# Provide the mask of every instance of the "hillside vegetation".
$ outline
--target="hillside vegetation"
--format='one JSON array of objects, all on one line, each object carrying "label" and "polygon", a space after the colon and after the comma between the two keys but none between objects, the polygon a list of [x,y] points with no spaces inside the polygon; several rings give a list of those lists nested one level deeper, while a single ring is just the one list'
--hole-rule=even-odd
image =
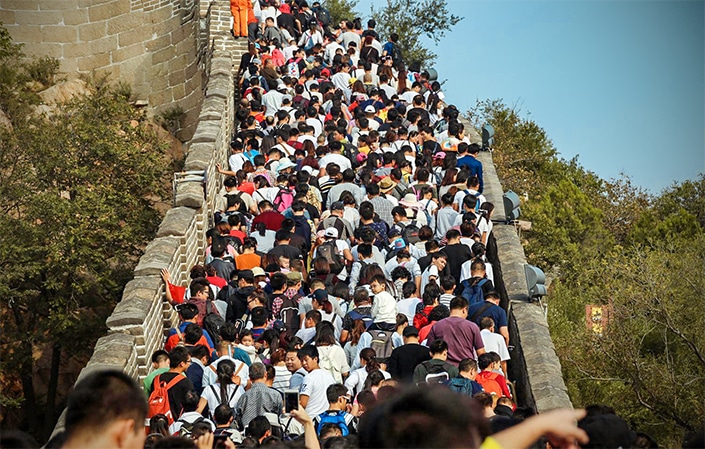
[{"label": "hillside vegetation", "polygon": [[154,207],[156,202],[169,197],[170,158],[164,155],[164,143],[146,117],[130,103],[130,89],[124,86],[113,86],[103,80],[88,81],[77,95],[65,102],[43,105],[40,93],[54,84],[56,61],[51,59],[31,60],[24,57],[20,46],[14,44],[6,30],[0,26],[0,268],[0,332],[1,336],[0,393],[3,427],[22,428],[42,441],[53,427],[61,401],[90,355],[95,342],[105,331],[105,320],[121,297],[121,293],[144,246],[152,239],[161,220],[161,215]]},{"label": "hillside vegetation", "polygon": [[[555,278],[545,301],[548,307],[548,321],[572,401],[576,407],[597,404],[609,404],[637,430],[653,436],[662,446],[679,447],[685,433],[702,428],[705,416],[705,327],[705,309],[702,304],[705,292],[705,177],[673,185],[655,196],[633,185],[628,177],[605,180],[583,168],[576,159],[562,160],[544,130],[500,101],[479,102],[470,115],[476,124],[489,122],[496,131],[493,157],[505,191],[512,189],[523,197],[521,218],[532,222],[532,230],[522,233],[522,240],[529,263],[536,265]],[[601,306],[605,319],[588,328],[586,314],[587,305]]]}]

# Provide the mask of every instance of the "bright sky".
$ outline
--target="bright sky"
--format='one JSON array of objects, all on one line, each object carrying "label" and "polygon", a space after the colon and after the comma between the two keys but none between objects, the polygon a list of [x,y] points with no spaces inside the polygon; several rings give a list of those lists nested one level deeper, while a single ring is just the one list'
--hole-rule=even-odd
[{"label": "bright sky", "polygon": [[[529,117],[545,130],[562,156],[569,159],[578,154],[581,165],[605,178],[618,177],[623,171],[639,185],[657,193],[674,181],[693,179],[705,171],[705,1],[501,1],[448,0],[449,11],[464,18],[437,46],[429,46],[438,56],[435,66],[449,99],[463,111],[472,107],[477,99],[503,99],[507,105],[516,106],[524,117]],[[371,0],[360,0],[357,11],[369,15]],[[375,0],[379,6],[385,0]]]}]

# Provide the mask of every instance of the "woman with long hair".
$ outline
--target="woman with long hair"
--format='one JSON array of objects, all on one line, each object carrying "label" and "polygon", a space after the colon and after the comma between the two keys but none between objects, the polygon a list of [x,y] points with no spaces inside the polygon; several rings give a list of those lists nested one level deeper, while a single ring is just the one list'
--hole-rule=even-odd
[{"label": "woman with long hair", "polygon": [[344,349],[348,363],[351,367],[353,365],[357,352],[357,347],[359,340],[361,336],[366,330],[365,324],[363,320],[355,320],[351,331],[349,340],[345,344]]},{"label": "woman with long hair", "polygon": [[[226,359],[222,359],[218,364],[216,373],[217,377],[217,381],[215,384],[205,387],[201,395],[196,412],[202,413],[207,406],[212,417],[216,407],[222,404],[227,404],[233,409],[244,392],[244,388],[239,385],[240,379],[237,375],[236,365],[232,360]],[[241,362],[240,367],[244,366]]]},{"label": "woman with long hair", "polygon": [[345,380],[345,386],[354,398],[358,393],[364,389],[369,373],[376,371],[380,371],[385,379],[390,379],[391,375],[381,369],[379,361],[377,362],[375,350],[371,348],[365,348],[360,353],[360,361],[361,367],[351,372],[349,377]]},{"label": "woman with long hair", "polygon": [[319,362],[320,368],[329,371],[337,383],[342,383],[344,379],[348,376],[350,369],[344,350],[338,345],[335,336],[335,330],[331,322],[325,321],[321,321],[317,326],[314,342],[319,354]]}]

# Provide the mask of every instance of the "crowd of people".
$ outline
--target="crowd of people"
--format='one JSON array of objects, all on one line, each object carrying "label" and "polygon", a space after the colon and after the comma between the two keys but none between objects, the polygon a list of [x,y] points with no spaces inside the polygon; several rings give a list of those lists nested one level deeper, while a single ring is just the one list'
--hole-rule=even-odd
[{"label": "crowd of people", "polygon": [[181,323],[169,331],[163,349],[152,354],[152,369],[139,390],[124,373],[98,372],[78,383],[69,400],[63,447],[249,447],[304,444],[308,447],[527,447],[543,436],[558,448],[587,442],[587,434],[575,424],[586,412],[567,410],[534,416],[516,405],[507,369],[509,335],[506,311],[502,308],[485,247],[491,239],[493,206],[483,195],[483,169],[477,157],[481,147],[467,137],[456,107],[446,102],[440,85],[416,64],[405,65],[396,34],[383,42],[372,19],[363,30],[359,20],[331,23],[330,13],[316,1],[309,7],[305,0],[231,0],[235,37],[249,37],[249,51],[242,57],[236,131],[228,160],[217,166],[224,180],[219,210],[208,233],[204,261],[190,270],[188,284],[172,283],[172,272],[162,271],[167,299],[176,309]]}]

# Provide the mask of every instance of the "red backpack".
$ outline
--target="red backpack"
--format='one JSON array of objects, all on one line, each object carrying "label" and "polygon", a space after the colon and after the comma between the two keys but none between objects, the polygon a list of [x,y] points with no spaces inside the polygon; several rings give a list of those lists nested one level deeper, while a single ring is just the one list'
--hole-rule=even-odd
[{"label": "red backpack", "polygon": [[155,387],[150,395],[148,403],[149,408],[147,417],[150,418],[161,413],[167,417],[170,426],[175,420],[172,414],[168,395],[168,391],[180,381],[186,378],[178,373],[171,381],[167,382],[161,380],[161,374],[156,377],[154,383]]}]

